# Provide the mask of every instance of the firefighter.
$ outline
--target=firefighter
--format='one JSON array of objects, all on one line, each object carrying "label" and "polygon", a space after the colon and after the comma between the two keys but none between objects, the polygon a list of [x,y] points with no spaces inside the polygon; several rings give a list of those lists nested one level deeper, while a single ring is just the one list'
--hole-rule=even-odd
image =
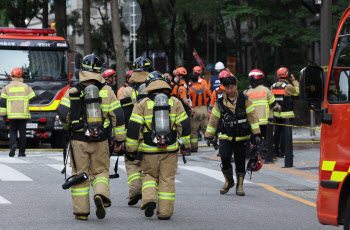
[{"label": "firefighter", "polygon": [[282,107],[277,103],[274,96],[272,92],[268,87],[264,86],[265,79],[265,75],[261,70],[257,69],[252,69],[249,74],[249,79],[251,84],[243,93],[249,97],[253,104],[257,112],[259,120],[259,124],[261,132],[261,136],[266,140],[266,136],[268,120],[270,117],[270,110],[278,111],[282,111]]},{"label": "firefighter", "polygon": [[173,76],[171,72],[167,71],[165,72],[164,73],[164,77],[169,80],[170,84],[170,85],[172,89],[173,90],[176,84],[175,84],[173,80]]},{"label": "firefighter", "polygon": [[[126,148],[131,157],[138,158],[142,157],[141,165],[142,169],[142,200],[141,209],[145,211],[145,216],[149,217],[153,216],[156,205],[158,203],[157,217],[163,221],[169,219],[173,215],[175,199],[175,173],[177,170],[177,155],[179,148],[178,138],[183,142],[183,147],[180,153],[185,154],[184,149],[190,149],[190,138],[189,119],[181,103],[177,98],[170,96],[171,88],[166,81],[160,72],[154,71],[147,76],[145,92],[148,92],[148,97],[139,102],[134,107],[127,132]],[[143,131],[144,140],[139,140],[139,131]]]},{"label": "firefighter", "polygon": [[[153,69],[150,61],[148,58],[140,57],[134,61],[133,66],[133,72],[129,80],[129,84],[122,93],[120,101],[124,111],[125,121],[127,125],[130,119],[133,108],[137,101],[139,87],[144,83],[148,75]],[[142,194],[141,190],[142,186],[141,179],[141,160],[130,161],[126,156],[125,161],[125,165],[128,178],[129,196],[128,205],[132,206],[137,204],[140,199],[142,198]]]},{"label": "firefighter", "polygon": [[126,76],[126,82],[123,86],[119,88],[117,92],[117,97],[119,101],[121,96],[121,95],[124,89],[128,86],[129,80],[132,74],[132,70],[130,70],[126,73],[125,78]]},{"label": "firefighter", "polygon": [[180,67],[175,70],[175,78],[177,78],[179,83],[177,84],[179,85],[174,87],[172,95],[176,95],[177,98],[181,101],[188,116],[189,118],[194,112],[194,111],[190,101],[189,92],[188,86],[187,71],[184,67]]},{"label": "firefighter", "polygon": [[[274,114],[275,122],[279,124],[284,124],[286,118],[295,118],[294,111],[294,104],[292,100],[292,96],[299,96],[299,82],[295,80],[295,77],[291,74],[288,81],[289,71],[286,67],[282,67],[277,70],[277,76],[279,80],[271,86],[272,91],[276,99],[276,102],[282,106],[282,111],[275,111]],[[284,157],[285,149],[284,131],[284,127],[280,125],[275,126],[274,138],[275,152],[278,157]]]},{"label": "firefighter", "polygon": [[[71,192],[73,204],[73,211],[76,219],[87,220],[90,213],[90,203],[89,199],[90,181],[94,191],[94,202],[96,206],[96,216],[100,219],[104,219],[106,212],[105,208],[111,206],[109,183],[109,166],[110,168],[108,141],[109,133],[109,125],[113,126],[115,144],[114,148],[118,150],[125,140],[125,123],[123,111],[111,87],[106,85],[101,73],[102,63],[101,59],[93,53],[84,57],[79,75],[79,83],[68,90],[62,99],[57,111],[60,119],[66,128],[68,125],[71,138],[71,159],[72,175],[78,176],[84,173],[91,178],[84,181],[71,187]],[[112,118],[109,121],[108,117]]]},{"label": "firefighter", "polygon": [[29,105],[36,95],[35,94],[31,87],[24,83],[22,76],[23,73],[21,68],[14,68],[11,72],[12,82],[4,87],[1,93],[0,106],[0,115],[5,116],[4,120],[9,120],[9,124],[10,128],[9,132],[10,134],[10,149],[9,156],[14,157],[17,146],[16,141],[17,135],[17,131],[19,131],[19,150],[18,157],[25,157],[26,141],[26,126],[27,120],[31,118],[29,109]]},{"label": "firefighter", "polygon": [[225,89],[223,96],[216,101],[206,130],[205,137],[212,141],[218,128],[220,144],[219,151],[222,163],[221,165],[221,169],[225,178],[225,183],[219,192],[223,194],[227,193],[234,185],[233,172],[231,162],[232,151],[233,151],[235,160],[237,181],[236,194],[240,196],[244,196],[243,183],[245,175],[245,154],[246,142],[249,138],[250,133],[252,133],[256,144],[261,144],[260,132],[257,114],[253,105],[249,98],[242,93],[239,93],[237,89],[237,81],[235,77],[228,77],[223,79],[223,83]]},{"label": "firefighter", "polygon": [[189,89],[189,95],[191,99],[193,108],[195,112],[194,115],[190,118],[191,126],[191,152],[198,152],[198,129],[205,133],[208,122],[208,116],[207,105],[210,98],[211,94],[210,90],[206,87],[198,82],[198,75],[193,73],[189,77],[191,85]]},{"label": "firefighter", "polygon": [[116,82],[116,75],[117,77],[116,71],[115,71],[112,69],[108,69],[103,72],[103,78],[105,79],[105,83],[111,87],[112,89],[115,86]]},{"label": "firefighter", "polygon": [[208,85],[207,81],[203,78],[202,69],[200,66],[195,66],[193,69],[193,73],[199,74],[198,75],[198,83],[201,85],[206,86],[204,87],[209,88]]},{"label": "firefighter", "polygon": [[216,88],[220,87],[221,84],[219,79],[219,75],[221,71],[225,69],[225,67],[223,63],[221,62],[217,62],[215,65],[215,69],[216,73],[215,75],[211,77],[208,83],[208,86],[211,92],[213,92]]}]

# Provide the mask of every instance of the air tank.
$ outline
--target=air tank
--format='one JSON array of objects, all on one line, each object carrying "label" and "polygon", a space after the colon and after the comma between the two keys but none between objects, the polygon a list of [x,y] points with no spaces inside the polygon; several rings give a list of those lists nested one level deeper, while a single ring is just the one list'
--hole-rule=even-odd
[{"label": "air tank", "polygon": [[102,114],[99,101],[99,90],[97,86],[93,85],[89,85],[84,89],[85,99],[86,115],[88,126],[93,130],[99,128],[102,124]]},{"label": "air tank", "polygon": [[164,94],[159,94],[154,98],[155,122],[155,131],[157,135],[163,137],[170,133],[170,129],[169,110],[166,108],[169,106],[168,97]]}]

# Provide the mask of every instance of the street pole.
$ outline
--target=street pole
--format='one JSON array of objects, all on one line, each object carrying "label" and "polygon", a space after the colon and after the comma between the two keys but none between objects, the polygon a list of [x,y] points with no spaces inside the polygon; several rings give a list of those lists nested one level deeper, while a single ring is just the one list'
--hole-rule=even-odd
[{"label": "street pole", "polygon": [[322,0],[321,3],[321,55],[321,67],[323,67],[325,73],[324,77],[327,74],[330,57],[332,46],[332,0]]},{"label": "street pole", "polygon": [[135,16],[136,18],[135,9],[136,5],[135,2],[132,2],[131,6],[132,10],[132,32],[133,48],[133,60],[136,60],[136,27]]}]

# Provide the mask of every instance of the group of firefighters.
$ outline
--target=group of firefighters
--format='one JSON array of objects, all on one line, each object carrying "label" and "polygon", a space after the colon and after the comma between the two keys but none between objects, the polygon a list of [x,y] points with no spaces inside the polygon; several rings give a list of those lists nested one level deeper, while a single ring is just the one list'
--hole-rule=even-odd
[{"label": "group of firefighters", "polygon": [[[102,220],[106,214],[106,208],[111,205],[109,184],[110,148],[115,152],[124,152],[129,190],[128,205],[135,205],[141,200],[141,209],[145,211],[145,217],[152,217],[157,207],[157,217],[161,220],[169,220],[173,214],[175,199],[175,174],[177,170],[178,152],[183,156],[198,151],[198,132],[202,131],[208,144],[219,142],[219,154],[221,158],[221,169],[226,181],[220,191],[221,195],[226,193],[235,185],[231,160],[233,152],[237,179],[236,194],[244,197],[243,183],[246,172],[245,161],[245,150],[249,140],[255,145],[265,145],[268,120],[275,116],[277,122],[283,124],[283,118],[294,118],[292,97],[299,95],[299,84],[286,68],[282,67],[277,72],[278,81],[269,88],[265,86],[265,74],[256,68],[249,73],[250,86],[241,93],[237,88],[238,79],[219,61],[215,66],[216,74],[206,81],[201,67],[195,66],[191,74],[182,66],[171,72],[162,73],[153,70],[152,64],[148,58],[140,57],[133,62],[133,70],[126,73],[126,84],[117,90],[113,89],[115,85],[117,73],[111,69],[103,71],[103,62],[98,56],[91,54],[84,57],[79,75],[79,82],[74,84],[65,94],[57,110],[60,119],[69,136],[69,145],[70,165],[72,169],[72,179],[69,183],[73,202],[73,212],[76,219],[87,220],[90,213],[90,205],[89,201],[90,183],[93,189],[97,217]],[[0,104],[0,113],[10,119],[12,97],[28,100],[34,96],[30,88],[24,92],[17,84],[19,76],[15,70],[12,78],[14,82],[2,90]],[[283,156],[284,148],[279,145],[282,126],[276,126],[275,131],[275,149],[278,156]],[[10,156],[14,155],[13,144],[11,140]],[[259,155],[251,167],[257,167]]]}]

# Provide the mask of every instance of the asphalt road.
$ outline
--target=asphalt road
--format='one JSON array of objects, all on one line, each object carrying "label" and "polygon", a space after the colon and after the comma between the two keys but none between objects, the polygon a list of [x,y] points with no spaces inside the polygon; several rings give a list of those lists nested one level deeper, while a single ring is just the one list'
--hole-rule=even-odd
[{"label": "asphalt road", "polygon": [[[123,158],[119,159],[120,163],[119,168],[120,178],[112,180],[110,184],[112,201],[112,206],[108,208],[106,218],[100,221],[94,214],[95,208],[91,201],[91,214],[88,221],[75,220],[73,215],[70,192],[61,188],[64,178],[60,171],[62,167],[62,153],[48,149],[27,151],[27,158],[8,158],[8,151],[0,151],[0,229],[124,229],[294,229],[335,229],[330,226],[323,226],[318,223],[315,206],[317,191],[317,182],[319,145],[296,145],[294,149],[295,161],[295,167],[291,169],[283,169],[283,158],[273,165],[264,165],[263,169],[253,175],[251,181],[247,175],[244,187],[247,196],[241,197],[235,195],[234,187],[227,195],[220,195],[219,192],[224,180],[219,167],[220,162],[216,158],[216,152],[211,148],[200,148],[199,152],[187,158],[188,162],[185,166],[179,157],[179,167],[176,177],[176,192],[175,213],[169,221],[159,221],[155,215],[151,218],[146,218],[138,206],[132,207],[127,206],[128,195],[127,180]],[[111,162],[113,166],[117,157],[112,157]]]}]

